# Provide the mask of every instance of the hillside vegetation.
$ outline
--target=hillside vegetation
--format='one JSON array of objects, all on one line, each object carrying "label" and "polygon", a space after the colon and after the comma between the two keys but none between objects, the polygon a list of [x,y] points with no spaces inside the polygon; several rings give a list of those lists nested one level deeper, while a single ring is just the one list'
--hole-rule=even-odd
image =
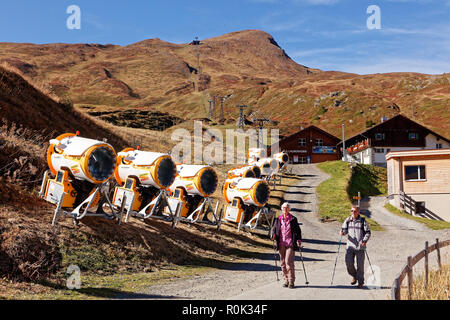
[{"label": "hillside vegetation", "polygon": [[429,228],[434,230],[449,229],[450,229],[450,222],[438,220],[433,220],[428,218],[424,218],[416,216],[414,216],[399,209],[389,203],[386,203],[384,207],[389,211],[394,214],[395,214],[404,218],[410,219],[423,224],[427,226]]},{"label": "hillside vegetation", "polygon": [[[255,236],[239,234],[234,227],[225,226],[219,233],[213,227],[178,225],[174,231],[169,223],[154,220],[144,222],[133,220],[120,226],[116,223],[99,218],[87,218],[76,228],[70,219],[61,218],[57,227],[51,227],[51,221],[55,207],[38,198],[37,191],[47,165],[45,156],[49,140],[63,133],[80,130],[83,136],[99,139],[107,138],[117,151],[127,146],[142,145],[144,149],[155,151],[167,151],[173,143],[165,132],[117,127],[82,113],[70,104],[48,95],[45,88],[30,82],[11,68],[0,67],[0,105],[2,109],[2,124],[0,128],[0,279],[0,297],[9,298],[15,297],[30,298],[26,291],[42,294],[48,298],[54,298],[56,294],[68,297],[114,296],[127,289],[127,283],[121,280],[122,275],[137,286],[154,281],[193,274],[212,267],[221,268],[232,259],[239,260],[254,256],[268,245],[266,240]],[[86,283],[82,292],[72,293],[65,289],[66,269],[71,264],[79,265]],[[228,166],[217,167],[219,177],[222,181]],[[220,198],[221,190],[217,190],[215,197]]]},{"label": "hillside vegetation", "polygon": [[[450,294],[449,290],[450,286],[450,265],[447,257],[447,261],[442,265],[442,270],[431,270],[429,273],[428,286],[425,290],[425,273],[414,277],[411,295],[411,300],[443,300],[450,301]],[[408,300],[408,290],[402,290],[402,300]]]},{"label": "hillside vegetation", "polygon": [[[365,171],[355,170],[352,175],[352,170],[349,163],[341,161],[335,161],[331,162],[324,162],[317,165],[323,171],[331,176],[330,178],[319,185],[317,189],[319,204],[319,216],[325,221],[332,219],[343,223],[350,214],[350,210],[353,202],[352,197],[355,190],[351,190],[351,185],[359,185],[357,181],[364,180],[361,176],[361,172],[371,172],[368,170]],[[372,230],[380,230],[381,228],[377,222],[367,217],[366,218]],[[356,178],[356,183],[354,182],[353,178]],[[380,183],[374,183],[377,185]]]},{"label": "hillside vegetation", "polygon": [[371,165],[358,164],[357,163],[353,169],[348,192],[350,197],[357,196],[359,191],[362,197],[375,196],[387,196],[387,170],[388,169]]},{"label": "hillside vegetation", "polygon": [[[336,135],[340,135],[341,124],[345,122],[347,134],[352,135],[366,129],[366,125],[379,124],[383,116],[389,117],[401,113],[417,121],[444,136],[450,136],[450,74],[430,75],[414,73],[396,73],[367,75],[363,76],[336,71],[325,72],[298,64],[289,57],[270,34],[259,30],[245,30],[203,40],[199,46],[187,44],[174,44],[158,39],[150,39],[125,46],[93,44],[47,44],[43,45],[8,43],[0,43],[0,62],[13,66],[38,83],[43,83],[50,93],[81,107],[87,112],[99,114],[103,112],[120,112],[133,109],[149,112],[163,112],[185,120],[208,117],[208,101],[214,96],[226,97],[224,103],[225,123],[234,123],[240,114],[235,105],[245,104],[249,106],[245,114],[250,116],[257,114],[269,117],[280,127],[282,135],[293,133],[306,124],[314,124]],[[217,108],[221,103],[216,98]]]}]

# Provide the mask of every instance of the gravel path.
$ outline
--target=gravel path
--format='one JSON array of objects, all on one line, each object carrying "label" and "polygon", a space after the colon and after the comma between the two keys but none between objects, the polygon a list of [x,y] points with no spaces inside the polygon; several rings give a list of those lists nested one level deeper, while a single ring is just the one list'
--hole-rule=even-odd
[{"label": "gravel path", "polygon": [[[434,242],[436,238],[445,239],[450,238],[450,230],[434,231],[414,221],[393,215],[383,208],[386,198],[370,198],[365,213],[382,225],[386,230],[372,232],[372,237],[368,244],[368,253],[378,282],[376,289],[359,289],[350,285],[350,277],[347,273],[344,262],[345,245],[341,246],[333,287],[329,286],[337,253],[341,222],[320,223],[317,213],[317,199],[315,188],[329,177],[314,165],[298,165],[294,167],[294,172],[303,178],[296,184],[290,187],[285,194],[285,199],[291,203],[292,212],[300,220],[304,240],[302,249],[309,285],[305,286],[305,280],[299,253],[296,254],[296,287],[292,289],[281,288],[282,281],[276,282],[273,250],[265,253],[259,258],[247,263],[236,263],[226,269],[208,273],[188,279],[174,281],[165,285],[151,286],[144,293],[156,298],[203,299],[236,299],[255,300],[278,299],[388,299],[390,295],[390,287],[394,278],[403,266],[408,255],[413,255],[424,248],[424,241]],[[366,284],[371,284],[369,264],[366,258]],[[435,266],[435,258],[430,256],[430,266]],[[281,274],[278,263],[279,276],[281,280]]]}]

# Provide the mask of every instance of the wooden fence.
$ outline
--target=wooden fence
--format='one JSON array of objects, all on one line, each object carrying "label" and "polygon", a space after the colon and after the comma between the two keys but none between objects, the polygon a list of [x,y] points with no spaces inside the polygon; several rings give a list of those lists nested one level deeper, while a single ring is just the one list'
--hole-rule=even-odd
[{"label": "wooden fence", "polygon": [[445,220],[443,219],[428,209],[423,207],[421,208],[423,212],[419,213],[417,210],[416,201],[411,197],[402,191],[400,191],[400,201],[401,207],[403,207],[404,212],[414,216],[418,216],[434,220],[438,220],[443,221]]},{"label": "wooden fence", "polygon": [[391,295],[391,300],[401,300],[401,287],[403,279],[407,276],[408,280],[408,298],[410,301],[412,292],[413,280],[413,268],[420,260],[424,258],[425,274],[425,290],[428,285],[428,275],[429,269],[428,264],[429,254],[434,251],[436,251],[437,262],[440,270],[442,270],[441,256],[440,252],[440,248],[450,245],[450,239],[439,243],[439,239],[436,239],[436,243],[430,246],[429,247],[428,240],[425,244],[425,249],[421,251],[413,257],[409,256],[405,265],[401,271],[395,279],[392,286]]}]

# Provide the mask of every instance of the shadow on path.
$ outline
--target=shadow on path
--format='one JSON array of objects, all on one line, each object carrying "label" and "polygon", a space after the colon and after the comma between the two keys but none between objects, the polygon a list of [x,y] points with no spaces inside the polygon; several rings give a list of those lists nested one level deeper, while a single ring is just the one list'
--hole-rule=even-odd
[{"label": "shadow on path", "polygon": [[292,200],[291,200],[287,200],[288,203],[291,204],[306,204],[311,202],[308,201]]},{"label": "shadow on path", "polygon": [[293,208],[289,211],[294,212],[304,213],[311,212],[311,210],[300,209],[296,208]]},{"label": "shadow on path", "polygon": [[313,193],[298,191],[284,191],[285,194],[313,194]]},{"label": "shadow on path", "polygon": [[312,186],[297,186],[293,185],[295,186],[282,184],[277,184],[277,186],[283,186],[291,188],[315,188]]},{"label": "shadow on path", "polygon": [[[320,240],[317,239],[303,239],[302,242],[307,243],[319,244],[330,245],[339,245],[339,241]],[[343,242],[342,242],[341,245],[345,243]]]},{"label": "shadow on path", "polygon": [[351,289],[367,291],[370,290],[374,290],[391,289],[391,287],[379,287],[376,289],[371,289],[367,287],[364,287],[361,289],[356,286],[346,285],[327,286],[311,285],[296,285],[295,284],[294,289],[299,288],[308,288],[327,289]]},{"label": "shadow on path", "polygon": [[337,253],[337,251],[331,251],[315,249],[303,248],[302,249],[302,253],[316,253],[320,254],[333,253]]}]

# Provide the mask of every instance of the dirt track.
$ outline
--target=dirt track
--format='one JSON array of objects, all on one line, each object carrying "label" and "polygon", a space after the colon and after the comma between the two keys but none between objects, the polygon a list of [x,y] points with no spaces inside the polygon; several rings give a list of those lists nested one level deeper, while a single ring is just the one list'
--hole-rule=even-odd
[{"label": "dirt track", "polygon": [[[282,288],[281,273],[278,266],[280,282],[277,282],[276,277],[273,251],[265,252],[260,258],[244,263],[237,263],[229,265],[223,269],[189,279],[181,280],[164,285],[150,287],[143,293],[146,297],[168,299],[240,299],[251,300],[286,299],[388,299],[390,295],[390,287],[393,280],[404,264],[407,256],[412,255],[423,249],[426,239],[432,244],[436,238],[445,239],[450,238],[450,230],[433,231],[416,222],[395,216],[383,208],[384,198],[371,198],[368,209],[365,213],[373,218],[384,227],[386,231],[374,231],[368,245],[368,253],[377,278],[382,283],[371,283],[369,264],[366,258],[365,268],[366,284],[377,284],[377,289],[359,289],[350,285],[350,277],[347,273],[344,263],[345,245],[341,246],[333,287],[329,286],[338,248],[340,222],[322,223],[318,220],[315,188],[328,177],[313,165],[294,166],[294,172],[303,178],[285,193],[285,199],[291,203],[293,214],[297,216],[302,225],[304,243],[303,254],[309,285],[305,286],[305,280],[299,253],[296,254],[296,287],[292,289]],[[433,268],[436,264],[434,255],[430,255],[430,263]]]}]

